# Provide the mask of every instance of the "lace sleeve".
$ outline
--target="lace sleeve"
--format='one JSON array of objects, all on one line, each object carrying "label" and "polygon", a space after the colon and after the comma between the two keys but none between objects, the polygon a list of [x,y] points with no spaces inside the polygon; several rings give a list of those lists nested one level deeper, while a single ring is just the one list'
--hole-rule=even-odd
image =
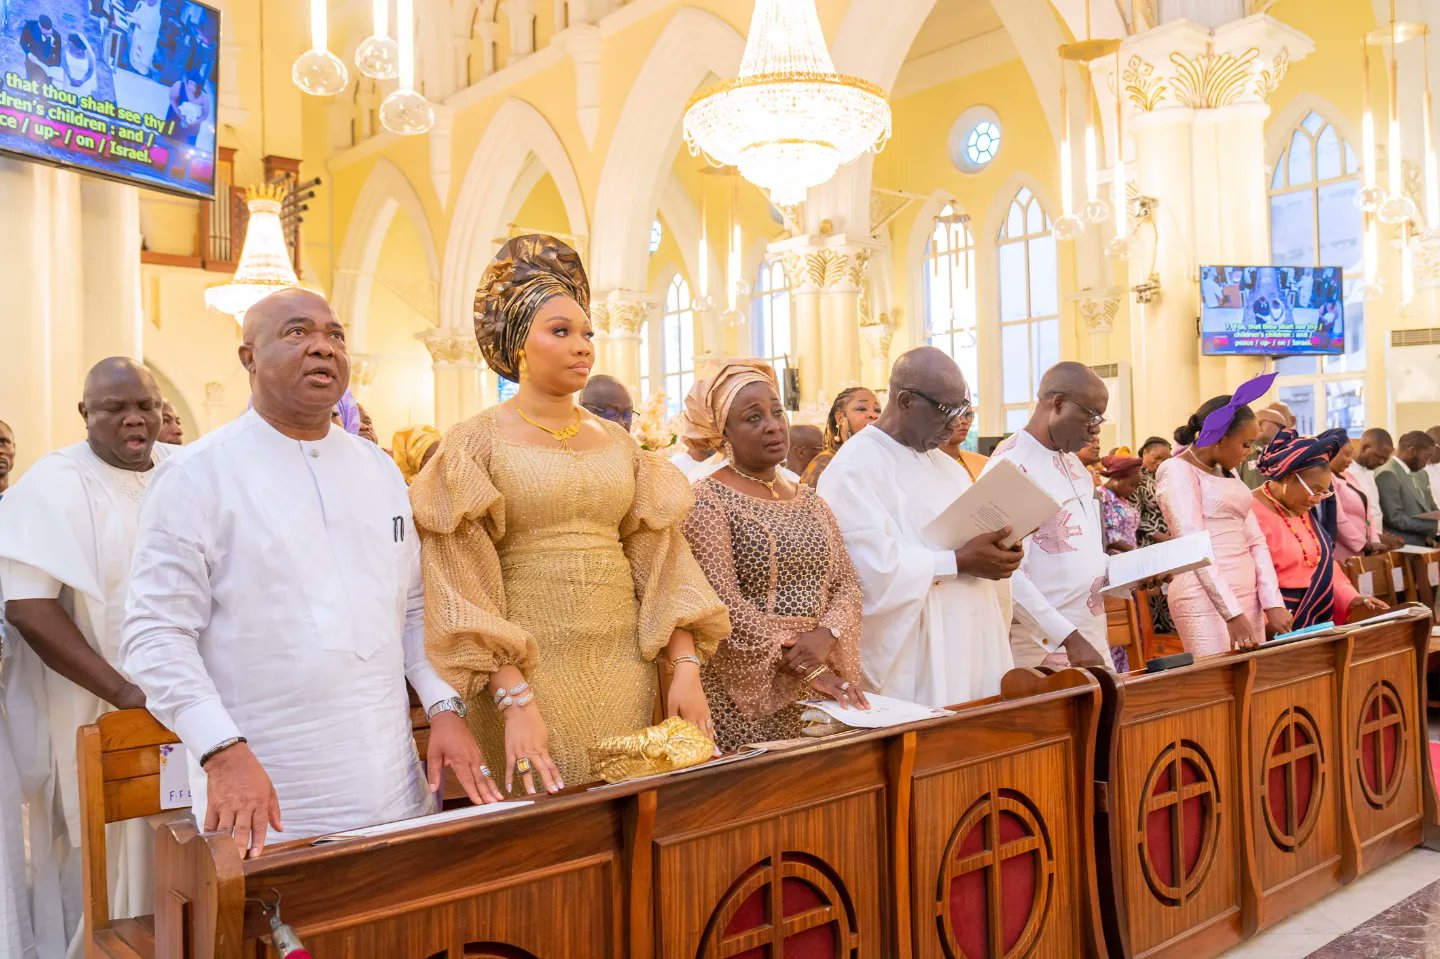
[{"label": "lace sleeve", "polygon": [[507,619],[504,589],[495,542],[504,536],[505,516],[502,496],[492,481],[488,469],[494,425],[484,413],[450,430],[434,458],[418,476],[410,490],[415,525],[420,534],[425,600],[426,652],[438,672],[468,703],[489,697],[485,688],[492,673],[502,665],[514,665],[528,674],[538,654],[535,641],[526,630]]},{"label": "lace sleeve", "polygon": [[855,684],[862,681],[860,649],[863,597],[857,571],[845,547],[843,536],[832,512],[824,501],[816,495],[814,511],[825,527],[830,559],[823,608],[818,625],[833,628],[839,636],[828,663],[839,676]]}]

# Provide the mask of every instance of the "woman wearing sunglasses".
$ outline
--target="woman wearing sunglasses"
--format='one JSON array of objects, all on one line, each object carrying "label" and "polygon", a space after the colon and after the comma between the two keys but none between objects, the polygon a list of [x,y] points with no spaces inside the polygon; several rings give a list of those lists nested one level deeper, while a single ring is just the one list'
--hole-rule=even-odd
[{"label": "woman wearing sunglasses", "polygon": [[1334,494],[1330,461],[1349,438],[1343,429],[1330,430],[1317,437],[1305,437],[1288,428],[1280,431],[1262,453],[1257,466],[1265,481],[1253,492],[1256,516],[1266,540],[1286,608],[1292,613],[1294,629],[1302,629],[1327,621],[1345,623],[1355,614],[1387,608],[1378,600],[1358,594],[1340,570],[1331,537],[1316,520],[1314,510]]}]

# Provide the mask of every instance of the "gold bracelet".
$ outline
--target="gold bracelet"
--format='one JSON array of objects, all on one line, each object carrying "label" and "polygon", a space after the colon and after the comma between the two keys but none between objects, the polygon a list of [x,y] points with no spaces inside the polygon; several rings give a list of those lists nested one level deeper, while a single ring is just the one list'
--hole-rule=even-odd
[{"label": "gold bracelet", "polygon": [[693,654],[684,654],[670,659],[668,663],[670,672],[674,672],[677,665],[683,662],[690,662],[694,664],[699,668],[702,666],[702,662],[698,656]]},{"label": "gold bracelet", "polygon": [[808,685],[812,685],[814,680],[824,673],[828,671],[828,666],[821,664],[813,669],[804,677],[803,682]]}]

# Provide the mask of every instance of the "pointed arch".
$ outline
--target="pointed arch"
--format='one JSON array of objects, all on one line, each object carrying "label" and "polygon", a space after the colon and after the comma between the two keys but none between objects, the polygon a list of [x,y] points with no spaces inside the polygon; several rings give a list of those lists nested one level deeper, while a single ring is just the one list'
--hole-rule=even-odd
[{"label": "pointed arch", "polygon": [[681,7],[665,27],[629,90],[601,172],[595,205],[596,235],[592,238],[591,279],[597,289],[645,289],[646,256],[649,229],[681,142],[681,123],[685,106],[693,92],[712,76],[728,78],[736,75],[744,46],[742,36],[720,17],[689,7]]},{"label": "pointed arch", "polygon": [[403,212],[413,225],[420,240],[429,282],[433,285],[439,280],[439,264],[432,229],[424,207],[412,184],[394,164],[384,158],[375,164],[362,187],[346,229],[335,271],[333,302],[336,313],[350,328],[355,350],[363,352],[368,325],[368,312],[373,276],[382,246],[396,215]]},{"label": "pointed arch", "polygon": [[[514,208],[512,197],[516,184],[523,180],[532,157],[549,173],[562,199],[572,236],[585,237],[588,232],[588,219],[581,189],[568,154],[551,125],[535,107],[518,99],[507,99],[486,126],[486,132],[474,150],[454,208],[441,276],[440,321],[441,328],[468,328],[471,322],[471,303],[476,285],[497,246],[494,240],[506,231],[505,210]],[[645,214],[647,227],[653,212]]]}]

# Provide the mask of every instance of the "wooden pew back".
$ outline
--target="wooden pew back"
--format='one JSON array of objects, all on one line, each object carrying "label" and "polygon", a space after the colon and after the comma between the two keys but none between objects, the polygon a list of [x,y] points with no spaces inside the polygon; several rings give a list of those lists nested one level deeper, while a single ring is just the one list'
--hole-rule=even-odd
[{"label": "wooden pew back", "polygon": [[1357,590],[1365,594],[1367,583],[1371,594],[1393,607],[1414,599],[1416,594],[1410,568],[1402,554],[1388,553],[1353,557],[1341,564],[1343,570]]}]

